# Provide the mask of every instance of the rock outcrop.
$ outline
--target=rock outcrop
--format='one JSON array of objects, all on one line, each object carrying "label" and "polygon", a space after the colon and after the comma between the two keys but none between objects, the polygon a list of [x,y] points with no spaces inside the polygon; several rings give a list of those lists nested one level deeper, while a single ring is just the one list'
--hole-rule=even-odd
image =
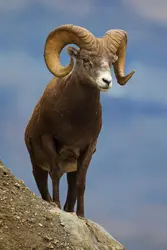
[{"label": "rock outcrop", "polygon": [[51,249],[62,250],[125,250],[125,248],[100,226],[90,220],[78,218],[75,213],[66,213],[55,206],[44,201],[38,197],[25,186],[23,181],[19,181],[11,174],[10,170],[5,167],[0,160],[0,249],[3,250],[47,250]]}]

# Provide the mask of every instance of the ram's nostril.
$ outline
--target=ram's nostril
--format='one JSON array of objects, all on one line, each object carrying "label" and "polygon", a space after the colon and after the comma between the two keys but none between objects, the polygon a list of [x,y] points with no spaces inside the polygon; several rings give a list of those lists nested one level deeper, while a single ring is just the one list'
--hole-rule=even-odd
[{"label": "ram's nostril", "polygon": [[101,79],[105,82],[105,83],[109,85],[111,82],[112,81],[104,78]]}]

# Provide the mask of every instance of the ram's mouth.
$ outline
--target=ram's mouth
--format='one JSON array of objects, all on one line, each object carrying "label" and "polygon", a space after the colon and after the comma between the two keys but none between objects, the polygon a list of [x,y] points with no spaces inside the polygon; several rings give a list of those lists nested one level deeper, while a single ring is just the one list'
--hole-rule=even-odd
[{"label": "ram's mouth", "polygon": [[110,88],[111,90],[112,84],[112,82],[110,85],[106,84],[102,83],[104,84],[98,83],[97,84],[98,89],[100,89],[100,91],[107,92]]},{"label": "ram's mouth", "polygon": [[103,92],[106,92],[112,87],[107,85],[106,86],[102,86],[97,84],[98,89]]}]

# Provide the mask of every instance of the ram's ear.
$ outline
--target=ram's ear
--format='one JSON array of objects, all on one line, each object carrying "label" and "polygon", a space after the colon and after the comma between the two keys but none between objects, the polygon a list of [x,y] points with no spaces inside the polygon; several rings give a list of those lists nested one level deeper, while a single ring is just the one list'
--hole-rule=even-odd
[{"label": "ram's ear", "polygon": [[67,52],[69,55],[70,56],[73,58],[77,59],[79,56],[79,51],[81,51],[77,48],[69,46],[68,48],[67,46]]}]

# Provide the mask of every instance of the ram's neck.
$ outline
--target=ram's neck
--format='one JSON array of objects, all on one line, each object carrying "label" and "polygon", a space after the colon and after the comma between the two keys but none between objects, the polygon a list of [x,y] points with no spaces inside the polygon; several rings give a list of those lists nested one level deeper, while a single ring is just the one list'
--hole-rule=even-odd
[{"label": "ram's neck", "polygon": [[90,80],[84,78],[78,73],[80,72],[73,72],[67,79],[66,86],[68,90],[68,93],[70,93],[70,96],[74,98],[74,100],[78,102],[81,106],[83,102],[84,107],[89,106],[94,103],[100,102],[100,90],[94,85],[90,81]]}]

